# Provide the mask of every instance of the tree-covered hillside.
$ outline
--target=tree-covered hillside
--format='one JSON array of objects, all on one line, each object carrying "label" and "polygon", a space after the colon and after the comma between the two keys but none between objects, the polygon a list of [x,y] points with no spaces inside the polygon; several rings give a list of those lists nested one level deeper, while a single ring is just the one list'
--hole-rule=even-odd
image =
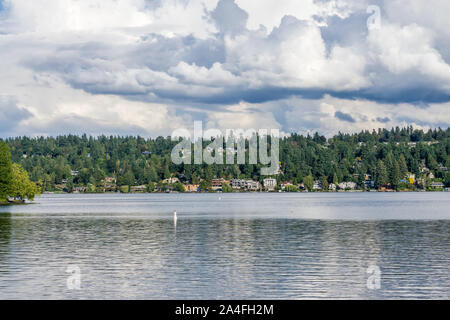
[{"label": "tree-covered hillside", "polygon": [[[30,138],[26,137],[11,138],[6,140],[11,150],[13,162],[21,165],[27,170],[32,181],[38,182],[46,191],[54,191],[64,182],[70,189],[74,186],[101,186],[106,176],[117,178],[117,185],[147,185],[152,182],[157,183],[172,176],[179,177],[183,181],[197,184],[200,180],[243,178],[261,181],[266,177],[260,176],[260,165],[174,165],[170,158],[171,152],[176,143],[167,138],[145,139],[141,137],[132,137],[104,136],[94,137],[69,135],[67,136]],[[441,181],[448,187],[450,178],[447,169],[450,165],[450,129],[437,129],[424,132],[408,127],[389,130],[366,131],[355,134],[340,134],[328,139],[316,133],[312,136],[303,136],[295,134],[280,140],[280,174],[276,177],[278,181],[289,181],[296,184],[312,179],[321,181],[325,184],[352,181],[362,186],[365,179],[373,179],[376,185],[388,185],[398,189],[408,176],[412,174],[419,178]]]}]

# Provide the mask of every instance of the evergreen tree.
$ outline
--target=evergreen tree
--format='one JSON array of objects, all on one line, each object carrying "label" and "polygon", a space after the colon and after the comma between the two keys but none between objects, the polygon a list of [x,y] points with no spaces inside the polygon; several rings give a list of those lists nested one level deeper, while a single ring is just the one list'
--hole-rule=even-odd
[{"label": "evergreen tree", "polygon": [[401,178],[404,178],[406,176],[408,172],[408,168],[405,157],[403,154],[401,154],[398,161],[400,172]]},{"label": "evergreen tree", "polygon": [[376,171],[376,175],[375,182],[378,187],[386,185],[388,181],[388,177],[386,167],[383,161],[381,160],[379,160],[377,164]]},{"label": "evergreen tree", "polygon": [[398,162],[394,160],[392,171],[390,173],[390,180],[391,184],[394,189],[397,189],[400,183],[401,175],[400,168]]},{"label": "evergreen tree", "polygon": [[336,172],[334,172],[333,175],[333,184],[335,184],[337,186],[339,183],[338,178],[336,174]]}]

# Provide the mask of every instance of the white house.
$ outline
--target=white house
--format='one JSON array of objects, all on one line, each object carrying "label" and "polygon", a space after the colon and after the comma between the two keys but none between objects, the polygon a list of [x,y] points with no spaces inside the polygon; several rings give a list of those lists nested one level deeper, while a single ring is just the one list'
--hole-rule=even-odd
[{"label": "white house", "polygon": [[343,183],[339,183],[338,187],[341,189],[345,190],[348,189],[352,189],[350,190],[356,189],[357,185],[357,183],[353,182],[341,182]]},{"label": "white house", "polygon": [[276,188],[277,184],[277,180],[272,178],[268,178],[263,180],[264,188],[267,190],[274,190]]}]

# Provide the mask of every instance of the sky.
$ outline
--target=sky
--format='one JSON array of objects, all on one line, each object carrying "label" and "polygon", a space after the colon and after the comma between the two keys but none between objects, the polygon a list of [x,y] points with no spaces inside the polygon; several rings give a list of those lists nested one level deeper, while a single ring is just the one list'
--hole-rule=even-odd
[{"label": "sky", "polygon": [[138,0],[0,0],[0,137],[75,134],[139,135],[147,137],[166,136],[181,128],[192,130],[194,121],[204,121],[204,128],[231,129],[278,129],[285,133],[297,132],[303,134],[317,132],[329,136],[339,133],[410,125],[424,129],[450,126],[450,18],[450,1],[438,0]]}]

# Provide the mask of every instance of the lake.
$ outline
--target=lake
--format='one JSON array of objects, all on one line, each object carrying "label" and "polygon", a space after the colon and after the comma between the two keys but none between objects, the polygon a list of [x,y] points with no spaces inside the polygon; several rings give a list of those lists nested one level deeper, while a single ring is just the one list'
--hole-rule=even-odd
[{"label": "lake", "polygon": [[[0,207],[0,299],[448,299],[450,294],[450,193],[249,193],[235,194],[43,195],[32,205]],[[381,274],[367,273],[370,265],[380,269]],[[379,288],[368,285],[368,281],[373,284],[374,275],[379,277]],[[73,287],[73,279],[80,279],[80,288]],[[174,209],[178,214],[177,223],[173,218]],[[68,268],[76,271],[75,275],[68,273]]]}]

